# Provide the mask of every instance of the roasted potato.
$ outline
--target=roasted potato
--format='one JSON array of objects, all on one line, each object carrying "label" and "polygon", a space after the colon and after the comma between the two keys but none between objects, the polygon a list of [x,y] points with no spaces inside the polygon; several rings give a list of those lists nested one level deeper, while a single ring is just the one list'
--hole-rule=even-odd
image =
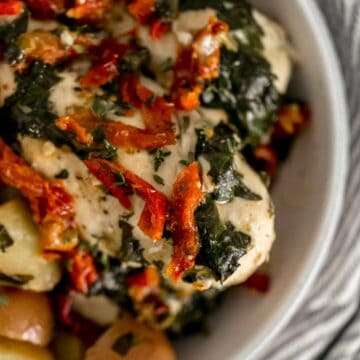
[{"label": "roasted potato", "polygon": [[[38,229],[33,221],[29,210],[25,204],[20,200],[13,200],[0,206],[0,222],[2,233],[0,233],[0,244],[4,245],[0,252],[0,285],[12,285],[35,291],[46,291],[50,290],[56,285],[60,278],[61,273],[60,268],[57,262],[44,259],[40,243]],[[10,242],[5,240],[1,236],[11,239]]]},{"label": "roasted potato", "polygon": [[42,294],[11,288],[4,288],[0,290],[0,296],[6,299],[6,303],[0,306],[0,336],[16,340],[30,342],[37,345],[46,346],[51,340],[53,335],[54,319],[49,299],[46,294]]},{"label": "roasted potato", "polygon": [[0,337],[0,359],[3,360],[54,360],[53,356],[47,349],[43,348],[24,342],[7,339]]},{"label": "roasted potato", "polygon": [[112,360],[173,360],[176,358],[175,353],[165,335],[165,334],[146,325],[138,322],[128,315],[125,315],[120,319],[102,335],[98,341],[86,352],[85,360],[97,360],[101,359]]}]

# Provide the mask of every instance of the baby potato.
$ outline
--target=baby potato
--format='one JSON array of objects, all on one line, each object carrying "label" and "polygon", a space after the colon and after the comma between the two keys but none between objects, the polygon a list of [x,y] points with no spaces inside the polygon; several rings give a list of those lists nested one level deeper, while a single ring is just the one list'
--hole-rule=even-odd
[{"label": "baby potato", "polygon": [[0,337],[0,359],[3,360],[54,360],[54,358],[50,352],[46,349],[24,342],[7,339]]},{"label": "baby potato", "polygon": [[5,285],[12,285],[39,292],[49,291],[53,289],[60,279],[61,273],[59,265],[56,261],[48,261],[42,255],[39,232],[33,220],[30,212],[27,206],[21,200],[17,199],[8,202],[0,206],[0,226],[5,229],[12,242],[12,244],[6,248],[4,252],[0,251],[0,284]]},{"label": "baby potato", "polygon": [[154,329],[145,324],[140,323],[128,315],[125,315],[111,326],[87,352],[84,360],[96,360],[100,359],[113,360],[175,360],[176,358],[174,351],[171,346],[164,333]]},{"label": "baby potato", "polygon": [[36,293],[27,291],[20,290],[13,288],[4,288],[0,290],[0,295],[6,297],[6,303],[0,305],[0,336],[15,340],[28,342],[45,347],[51,340],[53,335],[54,320],[49,299],[45,294]]}]

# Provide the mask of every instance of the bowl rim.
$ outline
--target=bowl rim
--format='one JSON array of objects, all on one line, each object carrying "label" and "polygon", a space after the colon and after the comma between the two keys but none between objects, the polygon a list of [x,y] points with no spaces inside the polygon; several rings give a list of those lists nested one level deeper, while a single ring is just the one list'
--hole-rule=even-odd
[{"label": "bowl rim", "polygon": [[331,174],[328,205],[324,214],[316,245],[313,250],[295,290],[290,294],[284,304],[279,308],[278,312],[262,331],[261,335],[232,357],[234,359],[255,359],[258,355],[263,354],[270,342],[288,324],[292,317],[303,302],[326,259],[340,219],[345,195],[345,188],[348,172],[349,148],[349,115],[344,81],[338,56],[328,28],[324,18],[317,4],[312,1],[300,0],[301,9],[313,32],[317,33],[322,42],[322,51],[324,55],[324,64],[327,73],[331,75],[328,80],[330,84],[329,91],[329,96],[333,105],[334,114],[333,118],[341,120],[334,123],[335,130],[333,136],[332,157],[333,161],[331,169]]}]

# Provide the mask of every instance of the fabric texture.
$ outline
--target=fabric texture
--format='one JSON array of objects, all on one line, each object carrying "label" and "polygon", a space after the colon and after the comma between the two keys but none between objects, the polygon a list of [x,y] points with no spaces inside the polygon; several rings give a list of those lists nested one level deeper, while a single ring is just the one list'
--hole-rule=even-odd
[{"label": "fabric texture", "polygon": [[351,141],[350,145],[350,170],[343,213],[340,223],[327,260],[313,286],[313,290],[294,317],[273,343],[262,360],[303,359],[360,360],[360,0],[316,0],[324,15],[333,38],[340,59],[346,85],[349,105]]}]

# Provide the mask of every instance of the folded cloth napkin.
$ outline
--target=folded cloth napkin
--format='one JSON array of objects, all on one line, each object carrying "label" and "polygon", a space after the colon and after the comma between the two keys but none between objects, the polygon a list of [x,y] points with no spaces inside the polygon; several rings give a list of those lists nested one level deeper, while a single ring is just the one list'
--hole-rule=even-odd
[{"label": "folded cloth napkin", "polygon": [[350,170],[343,213],[336,236],[333,242],[326,262],[315,283],[312,291],[298,312],[269,348],[261,360],[303,359],[360,360],[360,0],[317,0],[327,22],[339,55],[346,84],[349,104],[351,141],[350,146]]}]

